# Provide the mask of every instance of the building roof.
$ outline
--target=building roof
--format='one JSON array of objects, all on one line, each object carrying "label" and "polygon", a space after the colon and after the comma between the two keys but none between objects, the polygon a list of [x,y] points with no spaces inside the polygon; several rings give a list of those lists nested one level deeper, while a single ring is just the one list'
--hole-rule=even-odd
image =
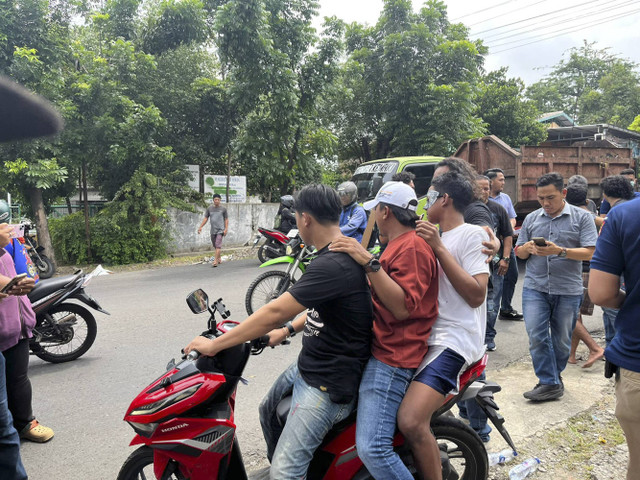
[{"label": "building roof", "polygon": [[555,141],[570,140],[574,141],[585,140],[592,140],[597,139],[595,135],[602,135],[604,139],[610,139],[607,137],[613,137],[634,142],[640,142],[640,133],[607,124],[596,124],[592,125],[585,125],[579,126],[575,125],[570,127],[553,127],[548,129],[548,141]]},{"label": "building roof", "polygon": [[550,112],[542,114],[537,120],[538,122],[543,123],[549,123],[553,122],[561,127],[569,127],[575,125],[575,121],[564,112],[562,111],[558,111],[554,112]]}]

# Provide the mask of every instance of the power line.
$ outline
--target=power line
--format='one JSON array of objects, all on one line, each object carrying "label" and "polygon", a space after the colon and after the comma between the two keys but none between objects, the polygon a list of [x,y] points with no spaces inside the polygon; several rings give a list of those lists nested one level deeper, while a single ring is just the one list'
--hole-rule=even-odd
[{"label": "power line", "polygon": [[[495,42],[499,42],[507,39],[524,35],[528,33],[535,32],[542,33],[539,31],[551,28],[555,26],[574,22],[597,15],[601,15],[602,11],[596,11],[588,13],[571,18],[565,18],[557,22],[543,25],[534,25],[529,30],[517,31],[514,34],[509,31],[500,34],[491,40],[487,41],[487,38],[482,38],[483,41],[487,42],[488,46],[499,46],[503,44],[496,45]],[[627,2],[609,9],[608,8],[608,13],[615,11],[638,2],[632,0]],[[610,3],[616,3],[616,0],[612,0],[602,5]],[[567,26],[567,28],[572,28],[579,25],[574,25],[572,26]],[[511,40],[515,42],[519,40]],[[492,43],[494,45],[488,45]]]},{"label": "power line", "polygon": [[[540,28],[542,29],[546,28],[570,21],[577,20],[602,13],[601,8],[606,5],[613,3],[618,3],[618,0],[610,0],[602,4],[593,6],[592,6],[581,12],[581,15],[575,16],[573,12],[566,12],[558,17],[563,19],[551,24],[544,22],[536,22],[532,24],[512,29],[502,32],[498,32],[482,37],[482,40],[488,43],[506,38],[510,38],[514,36],[530,32]],[[609,9],[609,11],[615,10],[629,5],[635,3],[636,0],[630,0],[625,3],[616,6]],[[595,10],[589,11],[589,10],[595,8]],[[528,28],[530,30],[522,30]]]},{"label": "power line", "polygon": [[[474,36],[491,31],[507,27],[513,25],[529,21],[533,19],[540,18],[557,13],[568,10],[576,8],[576,6],[571,6],[561,9],[557,10],[525,19],[513,22],[500,26],[474,33]],[[594,3],[600,0],[591,0],[582,4],[582,6]]]},{"label": "power line", "polygon": [[493,17],[468,25],[468,27],[472,27],[480,24],[488,22],[497,18],[503,17],[504,16],[509,15],[517,11],[522,11],[522,10],[539,4],[547,1],[549,0],[540,0],[532,4],[516,10],[512,10],[507,12],[502,13]]},{"label": "power line", "polygon": [[545,38],[542,38],[500,50],[489,53],[492,54],[496,54],[533,44],[561,36],[595,26],[610,22],[629,15],[633,15],[640,12],[640,8],[638,10],[626,12],[621,14],[617,14],[602,21],[595,23],[581,26],[581,27],[559,33]]},{"label": "power line", "polygon": [[506,1],[501,3],[493,6],[482,9],[457,17],[456,18],[451,20],[451,22],[456,22],[461,19],[472,15],[476,15],[476,14],[485,12],[512,2],[515,0],[508,0]]}]

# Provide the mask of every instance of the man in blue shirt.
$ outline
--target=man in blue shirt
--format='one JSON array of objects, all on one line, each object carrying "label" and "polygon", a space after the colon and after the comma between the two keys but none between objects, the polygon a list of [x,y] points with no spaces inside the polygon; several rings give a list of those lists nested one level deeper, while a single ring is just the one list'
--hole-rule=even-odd
[{"label": "man in blue shirt", "polygon": [[516,256],[528,260],[523,291],[523,309],[525,325],[529,338],[529,347],[535,372],[540,382],[532,390],[524,393],[524,397],[533,401],[545,401],[560,398],[564,392],[561,374],[566,366],[570,352],[572,331],[583,296],[582,273],[582,261],[591,259],[597,238],[595,223],[590,213],[566,202],[563,177],[557,173],[549,173],[540,177],[536,184],[537,198],[542,207],[527,216],[522,226],[516,246]]},{"label": "man in blue shirt", "polygon": [[[502,283],[499,287],[499,291],[495,292],[496,297],[501,299],[499,307],[499,317],[503,320],[522,320],[523,315],[515,310],[511,304],[518,278],[518,270],[515,253],[512,249],[509,257],[503,259],[502,264],[507,264],[507,270]],[[490,179],[491,187],[490,200],[499,204],[506,210],[511,223],[511,227],[515,229],[516,223],[516,213],[511,199],[507,194],[503,193],[504,186],[506,181],[503,170],[499,168],[493,168],[486,171],[484,175]]]},{"label": "man in blue shirt", "polygon": [[[591,264],[591,270],[589,282],[589,295],[593,302],[601,306],[620,309],[615,322],[615,336],[605,351],[606,360],[619,368],[616,378],[616,416],[626,436],[629,452],[627,479],[637,478],[637,473],[640,469],[640,323],[638,319],[640,315],[640,221],[640,200],[634,199],[611,210],[602,228]],[[624,273],[626,292],[620,289],[620,278]]]},{"label": "man in blue shirt", "polygon": [[354,182],[347,181],[340,184],[337,189],[342,205],[342,212],[340,216],[339,223],[340,229],[343,235],[354,238],[360,243],[367,225],[367,216],[364,208],[357,203],[357,187]]}]

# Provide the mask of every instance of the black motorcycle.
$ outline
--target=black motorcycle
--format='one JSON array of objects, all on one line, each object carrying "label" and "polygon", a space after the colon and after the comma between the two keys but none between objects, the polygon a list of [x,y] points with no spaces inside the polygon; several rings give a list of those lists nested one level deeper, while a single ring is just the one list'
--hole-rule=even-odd
[{"label": "black motorcycle", "polygon": [[90,311],[83,306],[69,301],[76,300],[98,311],[109,315],[92,296],[85,292],[85,288],[93,277],[101,270],[99,266],[92,274],[85,274],[80,270],[76,271],[74,275],[47,280],[40,280],[28,295],[36,315],[36,324],[33,330],[33,336],[30,341],[30,348],[33,354],[46,361],[53,363],[60,363],[75,360],[84,354],[91,346],[96,338],[97,330],[96,320]]},{"label": "black motorcycle", "polygon": [[38,270],[40,279],[47,279],[53,276],[55,272],[55,265],[44,253],[44,248],[38,243],[36,235],[28,233],[33,227],[31,223],[26,222],[22,224],[24,229],[24,233],[23,237],[25,242],[25,246],[29,255],[31,260]]}]

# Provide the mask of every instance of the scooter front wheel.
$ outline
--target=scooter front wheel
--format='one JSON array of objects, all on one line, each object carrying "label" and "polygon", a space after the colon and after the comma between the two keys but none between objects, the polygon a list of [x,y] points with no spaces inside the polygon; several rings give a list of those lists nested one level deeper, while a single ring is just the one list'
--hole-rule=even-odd
[{"label": "scooter front wheel", "polygon": [[248,316],[250,315],[266,304],[278,297],[283,293],[287,291],[289,287],[296,282],[283,271],[274,270],[265,272],[257,277],[250,285],[247,291],[245,299],[245,305]]},{"label": "scooter front wheel", "polygon": [[33,260],[38,270],[40,279],[47,279],[53,276],[55,272],[55,267],[52,261],[45,255],[41,255]]},{"label": "scooter front wheel", "polygon": [[[153,467],[154,455],[153,450],[147,446],[141,446],[130,455],[122,466],[118,475],[117,480],[144,480],[156,478]],[[170,480],[185,480],[185,478],[178,470],[168,477],[162,477]]]}]

